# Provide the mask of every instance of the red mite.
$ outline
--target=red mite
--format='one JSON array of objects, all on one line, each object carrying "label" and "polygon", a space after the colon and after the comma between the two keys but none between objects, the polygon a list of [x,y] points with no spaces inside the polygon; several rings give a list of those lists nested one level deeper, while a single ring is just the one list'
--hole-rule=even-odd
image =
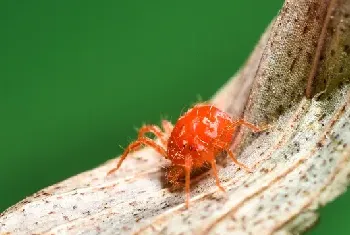
[{"label": "red mite", "polygon": [[[212,171],[216,180],[216,184],[220,190],[225,191],[220,183],[216,167],[216,156],[225,150],[236,165],[243,168],[247,171],[252,172],[249,168],[242,163],[238,162],[230,148],[234,132],[237,126],[243,125],[251,129],[255,132],[261,131],[262,129],[252,124],[241,119],[237,120],[233,120],[228,114],[211,105],[205,104],[199,104],[190,109],[182,116],[178,120],[174,127],[167,119],[162,121],[163,132],[157,125],[145,125],[139,129],[138,139],[130,144],[125,150],[116,167],[109,171],[108,175],[118,170],[129,153],[138,149],[143,145],[149,146],[155,150],[160,154],[171,161],[172,165],[184,171],[185,178],[186,198],[186,206],[189,207],[190,191],[190,175],[192,170],[200,168],[207,164],[211,164]],[[146,133],[152,133],[160,140],[160,144],[144,135]],[[181,173],[177,172],[174,176],[169,175],[170,181]]]}]

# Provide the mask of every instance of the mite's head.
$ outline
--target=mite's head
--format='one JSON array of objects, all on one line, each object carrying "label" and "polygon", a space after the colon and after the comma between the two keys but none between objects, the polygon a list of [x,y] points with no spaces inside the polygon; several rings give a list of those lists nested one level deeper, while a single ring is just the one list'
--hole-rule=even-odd
[{"label": "mite's head", "polygon": [[173,164],[180,165],[185,165],[185,161],[186,157],[190,157],[194,166],[199,167],[197,166],[201,166],[206,159],[207,151],[207,147],[202,143],[200,143],[196,141],[185,139],[177,138],[169,138],[168,146],[167,149],[167,153],[168,157],[172,162]]}]

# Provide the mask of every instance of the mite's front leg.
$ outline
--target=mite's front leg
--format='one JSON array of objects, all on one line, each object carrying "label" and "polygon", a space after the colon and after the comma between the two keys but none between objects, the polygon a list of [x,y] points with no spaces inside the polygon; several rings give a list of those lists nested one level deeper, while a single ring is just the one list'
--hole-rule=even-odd
[{"label": "mite's front leg", "polygon": [[160,154],[165,157],[166,157],[166,153],[165,149],[153,140],[149,138],[145,137],[142,137],[133,142],[126,148],[119,161],[116,167],[110,170],[107,174],[108,175],[109,175],[116,171],[120,168],[123,161],[125,160],[129,153],[134,151],[138,149],[141,145],[145,145],[150,147],[152,148]]}]

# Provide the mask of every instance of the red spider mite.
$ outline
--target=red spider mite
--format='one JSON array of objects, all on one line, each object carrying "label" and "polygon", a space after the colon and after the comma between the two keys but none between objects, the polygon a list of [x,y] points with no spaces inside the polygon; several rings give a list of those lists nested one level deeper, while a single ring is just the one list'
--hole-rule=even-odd
[{"label": "red spider mite", "polygon": [[[170,160],[172,165],[179,169],[183,169],[185,177],[186,201],[186,207],[189,208],[190,192],[190,175],[192,170],[202,167],[206,164],[210,163],[216,182],[216,184],[220,190],[225,191],[221,185],[219,179],[216,166],[216,156],[222,152],[226,151],[235,164],[249,172],[252,171],[242,163],[238,162],[230,148],[232,141],[234,132],[237,126],[243,125],[251,129],[255,132],[261,131],[261,128],[243,120],[244,119],[233,120],[227,113],[220,110],[213,105],[205,104],[197,104],[180,117],[174,126],[167,120],[162,121],[163,132],[157,125],[144,125],[139,130],[138,139],[134,141],[126,148],[119,161],[116,167],[110,170],[107,174],[108,176],[119,169],[123,161],[125,160],[129,153],[138,149],[144,145],[151,147],[161,155]],[[156,141],[145,136],[145,133],[153,133],[160,141],[160,145]],[[168,174],[169,181],[175,181],[180,173],[175,171],[173,176]]]}]

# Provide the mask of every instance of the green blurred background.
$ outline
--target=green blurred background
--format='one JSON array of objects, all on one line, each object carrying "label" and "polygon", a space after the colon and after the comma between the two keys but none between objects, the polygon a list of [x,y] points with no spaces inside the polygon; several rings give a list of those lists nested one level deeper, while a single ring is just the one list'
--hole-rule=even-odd
[{"label": "green blurred background", "polygon": [[[0,103],[1,107],[0,138],[1,145],[0,166],[0,211],[42,188],[100,164],[120,153],[119,144],[124,146],[137,136],[134,128],[144,123],[159,123],[161,115],[166,115],[175,122],[182,108],[197,100],[197,94],[207,99],[231,77],[245,61],[265,28],[281,7],[283,0],[255,1],[240,1],[226,0],[220,1],[198,0],[158,1],[154,0],[144,1],[74,1],[70,0],[50,1],[29,1],[1,0],[0,5]],[[328,234],[335,231],[339,234],[350,234],[350,226],[346,219],[350,206],[346,199],[350,198],[349,194],[322,210],[323,220],[311,234]]]}]

